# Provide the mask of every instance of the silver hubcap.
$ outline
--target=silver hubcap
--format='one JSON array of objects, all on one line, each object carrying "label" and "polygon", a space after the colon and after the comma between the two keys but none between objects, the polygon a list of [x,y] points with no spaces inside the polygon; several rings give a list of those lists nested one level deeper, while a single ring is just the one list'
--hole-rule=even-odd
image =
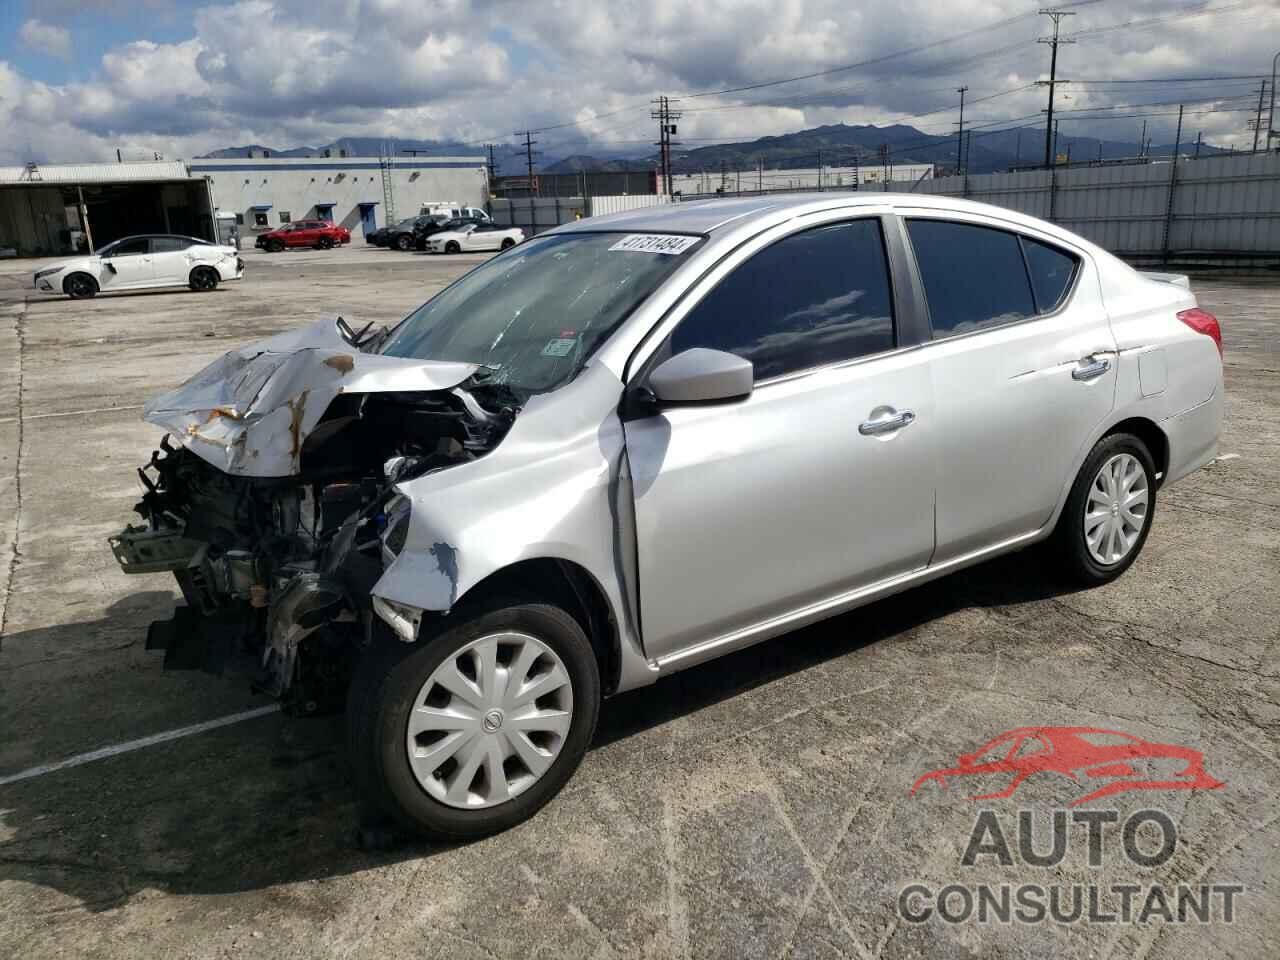
[{"label": "silver hubcap", "polygon": [[1130,553],[1139,538],[1147,519],[1149,500],[1148,477],[1139,460],[1131,454],[1121,453],[1110,458],[1102,465],[1091,485],[1083,519],[1083,528],[1087,546],[1093,559],[1104,566],[1120,562]]},{"label": "silver hubcap", "polygon": [[547,644],[528,634],[508,632],[484,636],[468,644],[439,666],[419,690],[407,726],[407,749],[410,766],[420,785],[436,800],[453,807],[472,809],[494,806],[519,795],[540,779],[558,756],[570,729],[573,707],[571,679],[563,663]]}]

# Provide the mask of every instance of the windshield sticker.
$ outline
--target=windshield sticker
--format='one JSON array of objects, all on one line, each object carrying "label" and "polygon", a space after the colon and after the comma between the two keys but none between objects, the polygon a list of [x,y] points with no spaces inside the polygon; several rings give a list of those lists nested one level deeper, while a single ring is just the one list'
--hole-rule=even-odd
[{"label": "windshield sticker", "polygon": [[577,342],[576,337],[561,337],[552,339],[546,344],[541,352],[544,357],[562,358],[568,356],[572,351]]},{"label": "windshield sticker", "polygon": [[668,255],[678,255],[697,243],[700,238],[691,236],[652,234],[633,234],[625,237],[608,249],[612,251],[656,253]]}]

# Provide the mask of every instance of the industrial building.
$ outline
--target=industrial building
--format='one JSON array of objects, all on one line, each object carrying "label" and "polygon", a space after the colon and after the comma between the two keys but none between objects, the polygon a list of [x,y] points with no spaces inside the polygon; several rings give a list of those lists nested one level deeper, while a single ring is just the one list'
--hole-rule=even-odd
[{"label": "industrial building", "polygon": [[57,255],[97,248],[123,236],[142,233],[176,233],[208,239],[225,239],[233,227],[243,241],[298,218],[319,218],[341,223],[357,234],[418,213],[423,206],[441,204],[483,206],[488,197],[487,169],[484,157],[371,157],[265,158],[211,159],[74,164],[33,164],[0,168],[0,251],[19,256]]},{"label": "industrial building", "polygon": [[31,163],[24,166],[0,167],[0,249],[24,256],[69,253],[101,246],[126,235],[141,233],[177,233],[201,237],[213,236],[213,205],[206,180],[193,174],[182,161],[150,161],[142,162],[53,165]]},{"label": "industrial building", "polygon": [[354,236],[419,213],[424,206],[443,204],[483,207],[488,197],[487,169],[485,157],[354,157],[199,159],[188,162],[192,174],[206,178],[219,218],[232,214],[242,240],[297,219],[327,219],[347,227]]},{"label": "industrial building", "polygon": [[824,165],[820,167],[766,169],[762,165],[745,169],[717,169],[672,175],[672,192],[684,196],[796,190],[835,189],[850,189],[872,185],[882,186],[887,180],[905,190],[904,185],[931,178],[934,172],[933,164],[878,164],[872,162],[861,165]]}]

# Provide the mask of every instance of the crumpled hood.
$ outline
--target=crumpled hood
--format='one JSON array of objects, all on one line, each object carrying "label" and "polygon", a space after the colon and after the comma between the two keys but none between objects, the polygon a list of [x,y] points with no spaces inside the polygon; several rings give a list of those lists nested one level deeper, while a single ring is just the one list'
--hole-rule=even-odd
[{"label": "crumpled hood", "polygon": [[465,381],[479,368],[476,364],[405,359],[358,352],[341,338],[330,319],[226,353],[175,390],[152,398],[144,406],[143,420],[166,429],[194,453],[233,476],[284,477],[299,473],[302,445],[338,394],[447,390]]}]

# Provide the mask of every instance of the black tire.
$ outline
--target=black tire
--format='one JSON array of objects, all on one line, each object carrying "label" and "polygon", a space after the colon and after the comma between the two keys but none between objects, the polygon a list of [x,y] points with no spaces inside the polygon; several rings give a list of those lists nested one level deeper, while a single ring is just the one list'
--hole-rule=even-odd
[{"label": "black tire", "polygon": [[411,235],[405,234],[400,234],[395,239],[395,245],[398,250],[403,251],[409,251],[413,245],[413,239]]},{"label": "black tire", "polygon": [[317,245],[319,249],[324,250],[331,249],[334,245],[334,241],[328,237],[321,237],[318,241]]},{"label": "black tire", "polygon": [[[461,840],[474,839],[507,829],[529,818],[556,795],[576,770],[594,735],[601,697],[598,665],[590,642],[575,618],[556,606],[509,597],[466,609],[464,605],[443,621],[437,634],[409,645],[387,636],[378,638],[356,667],[347,699],[347,745],[356,787],[366,814],[387,817],[410,831]],[[574,717],[559,753],[543,776],[516,797],[491,807],[469,810],[448,806],[429,795],[413,774],[406,752],[406,726],[421,686],[449,656],[480,636],[504,630],[516,630],[536,636],[559,656],[570,676]]]},{"label": "black tire", "polygon": [[445,249],[445,253],[456,254],[461,252],[459,244],[455,241],[450,241],[446,243]]},{"label": "black tire", "polygon": [[506,250],[514,246],[516,242],[510,237],[504,239],[501,243],[501,249]]},{"label": "black tire", "polygon": [[189,286],[193,291],[202,292],[209,292],[215,290],[220,278],[216,270],[207,266],[200,266],[193,269],[189,277]]},{"label": "black tire", "polygon": [[91,275],[81,272],[68,275],[63,282],[63,290],[71,299],[86,299],[91,298],[99,292],[99,287],[97,282]]},{"label": "black tire", "polygon": [[266,243],[265,248],[268,252],[275,253],[283,251],[285,245],[280,239],[272,239]]},{"label": "black tire", "polygon": [[[1156,471],[1153,459],[1145,443],[1134,434],[1116,433],[1101,438],[1087,456],[1074,482],[1054,532],[1052,545],[1062,572],[1074,582],[1086,586],[1099,586],[1113,581],[1132,565],[1142,550],[1152,525],[1156,507]],[[1145,473],[1148,500],[1141,529],[1134,544],[1120,560],[1107,564],[1100,563],[1091,553],[1084,533],[1084,517],[1091,488],[1103,464],[1121,452],[1132,455]]]}]

